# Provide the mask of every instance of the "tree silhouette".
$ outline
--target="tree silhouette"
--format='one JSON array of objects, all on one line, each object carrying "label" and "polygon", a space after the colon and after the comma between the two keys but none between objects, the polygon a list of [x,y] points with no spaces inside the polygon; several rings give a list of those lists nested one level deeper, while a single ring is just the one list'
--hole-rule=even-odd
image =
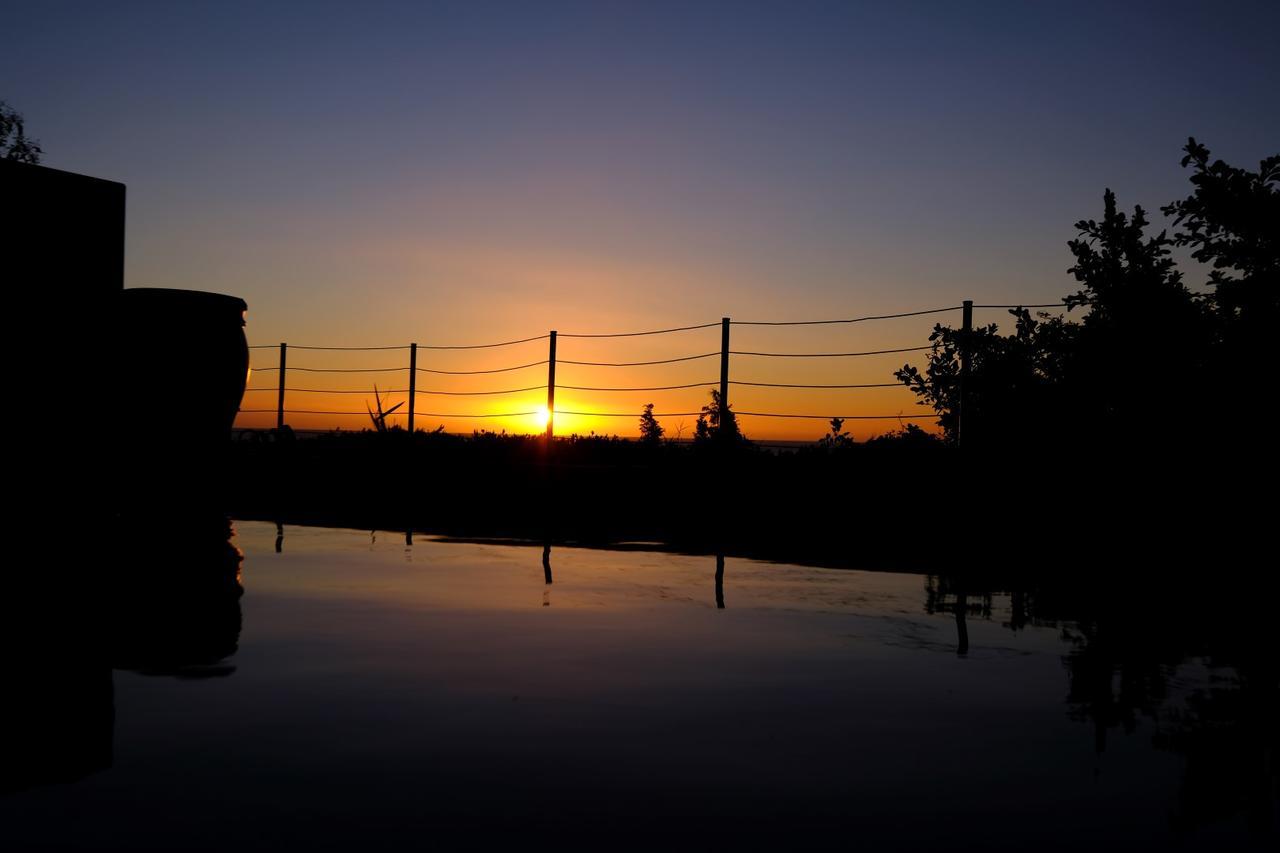
[{"label": "tree silhouette", "polygon": [[1162,231],[1154,237],[1146,237],[1147,217],[1139,205],[1130,217],[1117,209],[1114,193],[1108,189],[1105,193],[1103,221],[1086,220],[1078,221],[1079,237],[1067,243],[1076,261],[1069,271],[1084,287],[1064,298],[1069,306],[1089,306],[1074,347],[1067,354],[1074,404],[1089,412],[1096,431],[1142,429],[1153,401],[1165,402],[1199,394],[1212,331],[1206,304],[1187,289],[1170,253],[1175,242]]},{"label": "tree silhouette", "polygon": [[935,410],[947,440],[955,442],[959,434],[961,411],[961,351],[967,346],[971,360],[971,372],[964,391],[966,443],[995,444],[1024,439],[1028,435],[1067,428],[1059,416],[1059,389],[1064,379],[1067,357],[1079,328],[1058,318],[1033,318],[1028,310],[1020,308],[1008,312],[1016,319],[1014,335],[1001,336],[995,323],[973,329],[966,338],[965,331],[938,324],[930,335],[931,351],[924,373],[909,363],[893,374]]},{"label": "tree silhouette", "polygon": [[1274,321],[1280,313],[1280,154],[1262,160],[1256,173],[1230,166],[1218,159],[1210,163],[1210,151],[1192,137],[1184,147],[1183,167],[1193,165],[1192,195],[1161,208],[1182,229],[1173,238],[1174,245],[1191,247],[1193,259],[1212,266],[1208,282],[1213,288],[1216,307],[1229,320],[1239,319],[1258,329]]},{"label": "tree silhouette", "polygon": [[[1087,309],[1077,322],[1016,309],[1014,333],[1002,336],[994,324],[965,331],[938,324],[930,337],[932,348],[924,370],[906,364],[894,374],[935,411],[949,441],[957,439],[963,418],[965,442],[988,446],[1025,443],[1036,433],[1044,443],[1077,444],[1120,436],[1176,441],[1178,433],[1151,434],[1150,411],[1177,403],[1183,405],[1182,434],[1216,429],[1213,411],[1228,393],[1236,397],[1250,389],[1249,368],[1280,316],[1280,213],[1280,156],[1266,159],[1257,174],[1208,161],[1208,150],[1191,140],[1183,164],[1195,163],[1193,195],[1162,209],[1187,231],[1150,236],[1147,213],[1138,205],[1130,215],[1120,210],[1111,189],[1104,191],[1103,218],[1077,221],[1078,236],[1067,243],[1075,261],[1068,271],[1082,286],[1063,298],[1068,310]],[[1195,259],[1215,265],[1209,281],[1217,290],[1210,298],[1189,291],[1171,253],[1176,246],[1193,246]],[[961,355],[968,353],[972,370],[961,388]],[[1223,348],[1221,341],[1233,337],[1252,345]]]},{"label": "tree silhouette", "polygon": [[665,431],[653,414],[654,403],[647,403],[639,420],[640,426],[640,443],[649,446],[658,446]]},{"label": "tree silhouette", "polygon": [[722,406],[719,390],[711,389],[711,403],[704,405],[696,423],[694,441],[696,446],[712,441],[723,441],[727,444],[747,444],[747,438],[741,433],[731,406]]},{"label": "tree silhouette", "polygon": [[36,141],[26,137],[23,117],[4,102],[0,100],[0,159],[33,164],[39,164],[42,149]]}]

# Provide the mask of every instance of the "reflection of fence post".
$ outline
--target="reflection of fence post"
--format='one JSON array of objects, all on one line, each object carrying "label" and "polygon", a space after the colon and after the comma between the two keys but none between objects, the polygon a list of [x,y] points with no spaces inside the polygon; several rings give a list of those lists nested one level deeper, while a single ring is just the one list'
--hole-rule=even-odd
[{"label": "reflection of fence post", "polygon": [[277,429],[282,429],[285,424],[286,367],[287,357],[287,344],[283,342],[280,345],[280,354],[278,374],[278,386]]},{"label": "reflection of fence post", "polygon": [[725,428],[729,415],[728,410],[729,360],[730,334],[730,318],[724,317],[722,321],[722,340],[720,366],[719,432],[723,438],[728,438],[728,432]]},{"label": "reflection of fence post", "polygon": [[416,379],[417,343],[410,343],[410,353],[408,401],[408,431],[411,436],[415,432]]},{"label": "reflection of fence post", "polygon": [[957,444],[962,441],[964,420],[967,414],[967,406],[968,382],[971,368],[972,334],[972,322],[973,300],[963,300],[962,331],[960,341],[960,348],[961,368],[960,372],[959,405],[956,430]]},{"label": "reflection of fence post", "polygon": [[557,332],[553,329],[549,334],[548,382],[547,387],[547,405],[548,417],[546,429],[547,445],[549,449],[553,439],[554,431],[555,389],[556,351]]}]

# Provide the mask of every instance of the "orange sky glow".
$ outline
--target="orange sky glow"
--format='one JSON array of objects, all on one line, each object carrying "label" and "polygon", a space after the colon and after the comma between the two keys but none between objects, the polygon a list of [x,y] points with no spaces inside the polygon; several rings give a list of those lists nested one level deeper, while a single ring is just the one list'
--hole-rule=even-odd
[{"label": "orange sky glow", "polygon": [[[639,413],[651,401],[669,438],[691,438],[698,413],[719,381],[720,326],[714,317],[715,326],[644,337],[580,338],[571,335],[643,330],[654,327],[579,325],[567,317],[558,324],[555,434],[637,436]],[[820,385],[885,384],[881,387],[837,389],[730,385],[730,405],[737,412],[817,415],[812,420],[743,414],[739,421],[747,436],[764,440],[813,441],[828,431],[828,417],[848,416],[844,429],[860,440],[914,423],[932,431],[937,427],[930,409],[920,406],[915,395],[895,382],[892,372],[905,363],[922,364],[927,352],[914,352],[842,358],[777,358],[735,354],[730,357],[730,380],[743,382]],[[548,339],[485,349],[434,350],[425,347],[489,342],[480,337],[434,339],[419,338],[416,427],[462,433],[483,429],[516,433],[540,433],[545,423]],[[375,384],[386,408],[408,401],[408,342],[364,340],[361,344],[297,340],[288,351],[287,422],[296,429],[365,429],[371,425],[365,406],[375,407]],[[934,321],[959,323],[959,312],[845,325],[776,327],[733,325],[730,350],[758,352],[858,352],[925,345]],[[243,410],[237,421],[238,428],[274,427],[278,387],[278,347],[251,333],[253,373]],[[577,364],[572,362],[644,362],[693,356],[708,356],[666,364],[620,367]],[[405,346],[401,349],[362,351],[304,349],[313,346]],[[388,423],[406,425],[408,405],[401,405]],[[531,364],[503,372],[464,374],[424,371],[486,371]],[[545,335],[547,330],[524,328],[523,336]],[[388,372],[327,373],[329,369]],[[652,388],[657,390],[594,390],[611,388]],[[819,319],[811,316],[781,315],[790,319]],[[864,420],[856,416],[892,416]]]}]

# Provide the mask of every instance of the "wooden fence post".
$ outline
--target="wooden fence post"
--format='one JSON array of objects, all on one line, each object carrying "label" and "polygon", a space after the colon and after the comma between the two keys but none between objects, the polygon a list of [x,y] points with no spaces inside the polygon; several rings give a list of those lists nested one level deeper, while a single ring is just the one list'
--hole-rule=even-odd
[{"label": "wooden fence post", "polygon": [[410,366],[408,398],[408,432],[412,436],[415,430],[416,383],[417,343],[410,343]]},{"label": "wooden fence post", "polygon": [[287,359],[287,344],[283,342],[280,345],[280,354],[278,376],[277,430],[282,429],[285,425],[285,406]]},{"label": "wooden fence post", "polygon": [[960,375],[960,397],[957,421],[957,445],[962,442],[964,421],[967,413],[967,403],[968,383],[971,367],[973,300],[964,300],[962,304],[963,308],[962,321],[962,332],[960,343],[961,370]]},{"label": "wooden fence post", "polygon": [[548,450],[551,446],[554,433],[555,389],[557,331],[553,330],[549,334],[549,349],[547,395],[547,402],[548,418],[546,430],[546,435]]},{"label": "wooden fence post", "polygon": [[728,408],[730,328],[730,318],[724,317],[722,321],[722,336],[720,367],[719,414],[719,433],[726,439],[728,435],[725,425],[729,416]]}]

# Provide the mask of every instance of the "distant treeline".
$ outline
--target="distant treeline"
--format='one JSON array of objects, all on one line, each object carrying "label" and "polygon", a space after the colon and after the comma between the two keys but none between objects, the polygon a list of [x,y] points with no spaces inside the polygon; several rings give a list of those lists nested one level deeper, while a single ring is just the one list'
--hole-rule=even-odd
[{"label": "distant treeline", "polygon": [[[917,571],[1037,573],[1062,570],[1109,574],[1173,557],[1181,561],[1211,558],[1221,567],[1236,566],[1268,524],[1271,508],[1237,487],[1234,465],[1219,466],[1216,455],[1168,465],[1161,460],[1083,461],[1067,465],[1057,458],[988,459],[976,466],[962,449],[912,429],[866,443],[827,441],[793,452],[773,453],[748,444],[647,444],[611,437],[558,438],[548,453],[544,437],[479,433],[469,436],[393,430],[334,433],[303,441],[283,436],[233,444],[228,508],[235,517],[472,537],[503,537],[588,544],[649,541],[683,550],[865,568],[898,568]],[[1213,496],[1196,506],[1197,495]]]},{"label": "distant treeline", "polygon": [[390,428],[386,431],[335,432],[300,441],[288,431],[263,434],[261,440],[234,442],[231,449],[235,478],[230,507],[237,516],[369,527],[411,529],[468,536],[501,536],[601,543],[641,539],[712,551],[726,540],[763,545],[776,539],[791,548],[809,548],[793,534],[824,516],[831,531],[844,527],[838,516],[850,511],[868,513],[906,498],[925,474],[950,464],[955,450],[916,428],[858,445],[840,435],[794,451],[777,453],[745,441],[721,442],[712,437],[686,442],[649,442],[599,436],[561,436],[548,451],[545,437],[487,432],[467,436]]}]

